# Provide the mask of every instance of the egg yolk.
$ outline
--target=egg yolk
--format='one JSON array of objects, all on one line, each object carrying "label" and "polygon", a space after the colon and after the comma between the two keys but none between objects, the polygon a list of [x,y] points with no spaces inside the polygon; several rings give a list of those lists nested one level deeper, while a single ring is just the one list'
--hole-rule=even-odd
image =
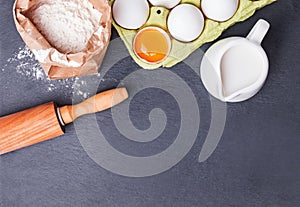
[{"label": "egg yolk", "polygon": [[150,29],[141,30],[143,31],[139,32],[135,38],[134,47],[135,53],[142,59],[148,62],[152,63],[156,63],[161,61],[168,55],[170,48],[170,43],[167,38],[166,35],[159,31],[155,29],[149,28]]}]

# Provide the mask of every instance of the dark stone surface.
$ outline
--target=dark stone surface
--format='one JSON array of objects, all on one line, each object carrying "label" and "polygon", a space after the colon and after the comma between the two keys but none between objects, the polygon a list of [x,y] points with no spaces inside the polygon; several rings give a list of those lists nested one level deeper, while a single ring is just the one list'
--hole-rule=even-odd
[{"label": "dark stone surface", "polygon": [[[266,84],[260,93],[245,103],[228,104],[227,121],[222,139],[213,155],[204,163],[197,163],[198,156],[209,127],[210,105],[207,93],[198,77],[183,62],[172,69],[189,84],[200,104],[201,124],[197,140],[192,149],[182,161],[170,170],[158,175],[146,178],[129,178],[113,174],[99,166],[86,154],[79,142],[72,124],[66,127],[66,135],[28,148],[4,155],[0,157],[0,207],[15,206],[130,206],[212,206],[252,206],[289,207],[300,206],[300,100],[299,96],[300,86],[299,54],[300,46],[300,3],[296,0],[287,0],[278,2],[259,11],[251,18],[243,23],[239,23],[224,32],[222,38],[232,36],[244,36],[260,17],[269,21],[272,27],[263,44],[270,60],[270,73]],[[14,27],[12,15],[13,0],[6,1],[1,0],[0,15],[1,64],[0,69],[0,114],[5,115],[49,101],[56,101],[59,105],[70,104],[72,99],[72,89],[65,87],[65,84],[72,84],[75,80],[50,82],[36,79],[18,72],[16,65],[6,61],[25,45]],[[113,145],[121,151],[128,152],[133,155],[145,155],[154,154],[164,149],[172,142],[180,124],[179,110],[174,99],[164,92],[148,89],[139,94],[132,103],[131,116],[133,123],[138,129],[147,129],[149,125],[148,115],[153,106],[162,108],[170,118],[170,122],[160,141],[149,145],[140,145],[137,150],[123,139],[111,124],[111,112],[106,111],[97,115],[97,119]],[[115,64],[101,83],[98,90],[101,91],[117,86],[124,76],[140,68],[128,57]],[[206,44],[201,49],[206,50],[210,44]],[[117,34],[113,30],[113,38],[117,38]],[[87,77],[88,81],[98,77]],[[48,90],[52,86],[53,90]]]}]

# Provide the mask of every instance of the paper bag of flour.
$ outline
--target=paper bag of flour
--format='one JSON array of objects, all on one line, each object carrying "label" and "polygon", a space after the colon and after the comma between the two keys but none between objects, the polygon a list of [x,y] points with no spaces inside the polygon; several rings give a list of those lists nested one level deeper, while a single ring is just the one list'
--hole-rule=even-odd
[{"label": "paper bag of flour", "polygon": [[25,43],[35,56],[50,79],[60,79],[78,76],[84,76],[98,73],[98,69],[102,62],[110,39],[111,31],[111,8],[106,0],[66,0],[62,1],[48,0],[16,0],[13,10],[15,24],[17,29]]}]

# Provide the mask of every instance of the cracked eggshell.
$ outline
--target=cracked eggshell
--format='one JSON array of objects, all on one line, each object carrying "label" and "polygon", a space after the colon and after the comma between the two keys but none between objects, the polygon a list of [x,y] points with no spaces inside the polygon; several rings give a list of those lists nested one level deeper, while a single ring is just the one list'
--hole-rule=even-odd
[{"label": "cracked eggshell", "polygon": [[183,42],[190,42],[198,38],[202,32],[204,27],[204,18],[202,13],[199,8],[193,5],[189,4],[181,4],[172,9],[171,11],[168,18],[167,23],[168,28],[171,35],[176,39]]},{"label": "cracked eggshell", "polygon": [[174,7],[178,4],[179,4],[181,0],[149,0],[150,3],[154,6],[160,6],[170,9]]},{"label": "cracked eggshell", "polygon": [[147,0],[115,0],[114,4],[113,5],[113,17],[117,24],[124,28],[129,29],[136,29],[140,28],[143,24],[145,24],[149,16],[150,9]]},{"label": "cracked eggshell", "polygon": [[233,17],[236,12],[238,8],[239,2],[239,0],[202,0],[201,3],[201,8],[206,17],[213,20],[220,22],[223,22],[228,20]]}]

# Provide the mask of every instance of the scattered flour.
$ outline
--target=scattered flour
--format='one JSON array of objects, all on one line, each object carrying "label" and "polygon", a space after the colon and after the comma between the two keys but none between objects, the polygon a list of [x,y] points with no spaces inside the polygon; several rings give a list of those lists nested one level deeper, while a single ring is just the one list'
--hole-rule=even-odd
[{"label": "scattered flour", "polygon": [[[39,82],[38,85],[45,85],[48,92],[64,90],[69,91],[85,99],[92,95],[88,90],[84,90],[85,86],[87,86],[87,80],[81,80],[81,78],[73,78],[57,80],[49,80],[38,62],[34,58],[33,54],[26,46],[20,49],[12,55],[12,57],[7,60],[7,62],[1,70],[3,72],[8,69],[15,68],[17,73],[21,75],[26,77],[28,80],[33,81]],[[100,79],[100,73],[95,77]],[[41,87],[41,91],[42,89],[44,87]]]},{"label": "scattered flour", "polygon": [[35,25],[39,30],[45,37],[53,47],[57,48],[60,52],[64,53],[68,53],[72,52],[74,53],[82,51],[92,35],[94,33],[100,29],[99,23],[102,15],[98,10],[94,9],[92,4],[87,0],[65,0],[61,1],[53,0],[42,0],[40,4],[32,9],[26,14],[29,19],[34,22]]}]

